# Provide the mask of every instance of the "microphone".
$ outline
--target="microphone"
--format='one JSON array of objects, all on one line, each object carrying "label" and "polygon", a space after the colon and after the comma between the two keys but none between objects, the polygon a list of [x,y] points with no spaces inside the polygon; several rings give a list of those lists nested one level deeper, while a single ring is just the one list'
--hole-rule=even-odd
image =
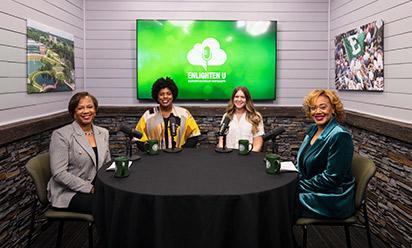
[{"label": "microphone", "polygon": [[132,155],[132,140],[134,137],[138,139],[140,139],[143,135],[142,133],[133,128],[128,127],[124,125],[121,125],[119,129],[119,131],[123,132],[125,134],[129,137],[126,142],[126,148],[127,156],[130,161],[135,161],[140,159],[140,156],[134,155]]},{"label": "microphone", "polygon": [[206,46],[203,48],[202,55],[203,60],[207,62],[207,61],[211,60],[212,56],[211,49],[209,46]]},{"label": "microphone", "polygon": [[227,128],[228,129],[230,121],[230,118],[226,116],[222,123],[221,124],[220,128],[217,134],[219,136],[224,136],[226,132]]},{"label": "microphone", "polygon": [[279,127],[272,131],[267,133],[262,136],[264,142],[270,140],[274,139],[277,136],[281,134],[286,131],[283,127]]},{"label": "microphone", "polygon": [[119,131],[123,132],[124,133],[130,137],[128,138],[134,138],[134,137],[138,139],[142,138],[143,134],[135,129],[133,128],[132,128],[122,125],[121,127],[120,125]]},{"label": "microphone", "polygon": [[220,126],[219,130],[217,134],[218,137],[222,137],[223,141],[223,145],[220,149],[220,147],[216,147],[215,150],[216,152],[221,153],[227,153],[232,152],[232,149],[226,147],[226,134],[228,127],[229,129],[230,118],[227,116],[226,115],[223,121]]},{"label": "microphone", "polygon": [[174,137],[176,136],[177,132],[177,120],[175,116],[174,116],[172,112],[169,117],[170,125],[171,146],[171,148],[167,148],[163,150],[164,152],[171,153],[177,153],[181,151],[182,151],[182,149],[176,147],[176,142],[175,144]]},{"label": "microphone", "polygon": [[174,115],[173,114],[172,112],[170,115],[170,132],[172,137],[176,136],[176,119]]}]

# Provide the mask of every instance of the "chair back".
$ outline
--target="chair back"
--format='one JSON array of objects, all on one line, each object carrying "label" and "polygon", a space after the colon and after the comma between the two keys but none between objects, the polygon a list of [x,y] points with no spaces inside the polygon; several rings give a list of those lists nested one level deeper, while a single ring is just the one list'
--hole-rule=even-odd
[{"label": "chair back", "polygon": [[366,193],[368,183],[375,173],[376,169],[374,162],[370,159],[366,157],[359,155],[361,154],[354,153],[352,163],[352,173],[355,178],[356,183],[355,204],[356,209],[360,208],[364,200],[365,196],[365,191]]},{"label": "chair back", "polygon": [[50,153],[43,153],[37,155],[29,160],[26,165],[26,168],[35,185],[37,195],[39,200],[43,204],[48,204],[47,193],[47,184],[51,177],[49,154]]}]

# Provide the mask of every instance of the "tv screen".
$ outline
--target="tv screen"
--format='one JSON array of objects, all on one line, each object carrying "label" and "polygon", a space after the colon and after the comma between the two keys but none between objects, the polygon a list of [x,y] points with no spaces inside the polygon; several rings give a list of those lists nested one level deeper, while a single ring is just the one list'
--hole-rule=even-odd
[{"label": "tv screen", "polygon": [[171,77],[176,83],[179,89],[178,100],[228,100],[235,86],[247,86],[254,100],[276,100],[276,69],[277,25],[276,21],[238,21],[216,20],[192,20],[188,21],[168,20],[137,20],[136,29],[137,35],[136,39],[137,55],[137,99],[151,99],[151,86],[159,77]]}]

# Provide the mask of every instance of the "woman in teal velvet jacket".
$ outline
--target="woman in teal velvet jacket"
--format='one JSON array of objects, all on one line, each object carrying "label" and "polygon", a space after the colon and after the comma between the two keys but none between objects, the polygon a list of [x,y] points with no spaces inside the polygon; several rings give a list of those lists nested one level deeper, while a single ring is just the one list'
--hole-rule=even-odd
[{"label": "woman in teal velvet jacket", "polygon": [[329,218],[345,218],[353,214],[355,210],[354,200],[355,194],[355,181],[351,171],[351,165],[354,147],[352,141],[351,134],[337,122],[344,120],[344,112],[342,103],[334,91],[326,90],[313,90],[305,99],[303,106],[304,111],[309,118],[313,119],[315,123],[308,130],[298,153],[297,160],[297,165],[299,172],[299,202],[302,217]]}]

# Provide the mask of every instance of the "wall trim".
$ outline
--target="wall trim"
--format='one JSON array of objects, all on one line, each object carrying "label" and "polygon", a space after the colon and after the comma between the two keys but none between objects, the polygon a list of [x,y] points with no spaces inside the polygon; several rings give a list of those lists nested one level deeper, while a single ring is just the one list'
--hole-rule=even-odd
[{"label": "wall trim", "polygon": [[7,144],[18,140],[24,138],[34,135],[38,134],[45,131],[57,128],[71,122],[72,120],[69,114],[64,112],[65,113],[59,113],[46,116],[18,122],[0,126],[0,145]]},{"label": "wall trim", "polygon": [[[72,120],[68,113],[60,113],[47,116],[0,126],[0,145],[8,144],[17,140],[49,130],[55,129],[71,122]],[[385,136],[391,137],[410,144],[412,143],[412,124],[405,123],[382,118],[370,115],[358,113],[353,111],[347,111],[346,124],[354,127],[363,129]],[[103,106],[99,108],[98,115],[100,117],[121,115],[119,116],[140,116],[150,107],[146,106],[133,106],[129,107],[115,106]],[[263,116],[270,117],[283,117],[281,118],[304,116],[301,107],[259,107],[258,105],[257,109]],[[226,107],[191,106],[184,106],[195,116],[222,116]]]}]

